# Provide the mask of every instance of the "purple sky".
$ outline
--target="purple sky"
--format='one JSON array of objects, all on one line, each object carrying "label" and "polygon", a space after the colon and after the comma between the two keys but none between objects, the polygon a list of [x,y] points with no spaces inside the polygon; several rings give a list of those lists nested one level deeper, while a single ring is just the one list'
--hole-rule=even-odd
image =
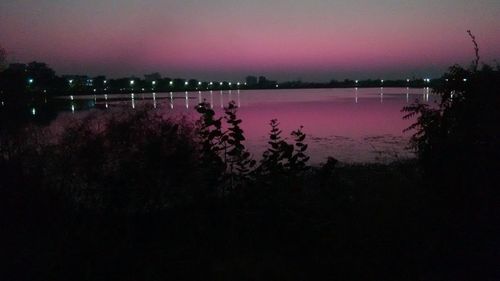
[{"label": "purple sky", "polygon": [[470,28],[479,40],[482,61],[491,62],[500,57],[500,0],[369,0],[168,0],[141,1],[137,0],[90,0],[84,1],[62,0],[0,0],[0,44],[8,51],[10,60],[25,62],[35,60],[46,62],[60,74],[104,74],[110,77],[137,75],[160,71],[164,76],[194,78],[209,80],[241,80],[248,74],[263,74],[278,80],[300,79],[311,81],[327,81],[331,79],[404,78],[413,76],[432,77],[440,75],[448,66],[455,63],[468,64],[473,58],[473,47],[465,31]]}]

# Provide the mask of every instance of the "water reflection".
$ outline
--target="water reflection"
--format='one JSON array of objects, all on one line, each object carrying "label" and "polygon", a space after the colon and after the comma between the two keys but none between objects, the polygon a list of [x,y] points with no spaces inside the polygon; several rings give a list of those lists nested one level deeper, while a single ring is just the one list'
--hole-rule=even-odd
[{"label": "water reflection", "polygon": [[[384,104],[387,100],[393,102],[399,100],[405,104],[412,102],[411,96],[420,93],[422,94],[417,98],[424,102],[429,102],[432,93],[430,87],[426,87],[418,89],[413,89],[409,87],[401,88],[392,88],[380,87],[373,89],[355,87],[348,89],[331,89],[327,90],[323,89],[277,91],[267,90],[254,90],[256,91],[236,90],[218,91],[219,97],[214,100],[214,94],[212,90],[204,92],[200,91],[192,92],[186,91],[179,93],[170,92],[166,93],[158,93],[154,92],[150,94],[139,93],[143,104],[151,104],[153,108],[157,108],[163,103],[169,103],[171,109],[175,109],[175,104],[180,105],[179,100],[182,99],[182,108],[189,109],[193,105],[190,100],[193,98],[194,105],[207,100],[213,109],[219,102],[219,108],[223,109],[230,101],[234,101],[238,107],[241,107],[243,102],[248,103],[257,102],[261,104],[269,103],[308,102],[317,102],[317,98],[338,100],[347,98],[341,92],[350,92],[349,96],[351,97],[354,104],[361,104],[369,102],[373,97],[378,97],[379,104]],[[126,96],[131,108],[135,109],[138,104],[136,103],[137,93],[131,93],[129,94],[103,94],[100,99],[96,93],[88,96],[69,96],[70,104],[75,103],[75,111],[88,109],[92,107],[98,107],[99,104],[108,106],[113,105],[118,106],[123,105]],[[318,93],[303,93],[308,91]]]},{"label": "water reflection", "polygon": [[[196,112],[192,109],[192,105],[207,100],[219,116],[224,113],[222,109],[232,99],[240,109],[237,114],[243,121],[242,126],[245,132],[246,142],[253,154],[260,154],[266,144],[269,120],[276,118],[280,121],[284,135],[302,125],[309,139],[312,162],[318,163],[327,155],[332,155],[343,161],[372,161],[380,158],[380,150],[402,158],[410,154],[405,150],[407,137],[402,132],[413,120],[402,120],[401,108],[411,102],[414,97],[427,103],[432,95],[430,88],[413,89],[408,87],[398,88],[377,87],[369,89],[356,87],[347,89],[267,90],[252,90],[218,91],[218,97],[214,97],[214,91],[178,92],[141,94],[143,102],[139,104],[150,104],[154,108],[170,105],[170,110],[161,112],[164,114],[181,114],[197,118]],[[90,107],[98,105],[100,99],[105,105],[119,108],[130,107],[135,108],[136,94],[105,94],[98,99],[94,95],[80,96],[76,99],[78,102],[87,100]],[[87,105],[69,101],[64,107],[65,111],[69,109],[76,113]]]}]

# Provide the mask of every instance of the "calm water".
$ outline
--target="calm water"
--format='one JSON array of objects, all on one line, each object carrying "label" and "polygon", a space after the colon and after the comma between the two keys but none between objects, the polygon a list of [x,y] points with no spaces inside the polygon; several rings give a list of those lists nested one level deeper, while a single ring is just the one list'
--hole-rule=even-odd
[{"label": "calm water", "polygon": [[[308,89],[286,90],[257,90],[169,93],[83,96],[74,98],[81,100],[86,106],[110,110],[124,107],[133,110],[145,104],[152,104],[154,108],[163,114],[177,116],[184,115],[190,118],[196,118],[195,106],[204,99],[212,105],[216,112],[221,113],[222,107],[233,99],[239,107],[238,115],[243,121],[242,125],[247,139],[246,144],[257,159],[265,148],[269,129],[269,121],[274,118],[278,119],[284,136],[288,137],[290,132],[302,125],[306,134],[312,163],[317,164],[325,161],[329,155],[345,162],[386,162],[414,157],[413,153],[407,150],[409,134],[402,131],[414,120],[402,120],[401,108],[417,99],[430,102],[434,99],[429,89],[381,88],[349,89]],[[74,106],[75,102],[68,100],[68,112],[61,114],[59,118],[88,111]]]}]

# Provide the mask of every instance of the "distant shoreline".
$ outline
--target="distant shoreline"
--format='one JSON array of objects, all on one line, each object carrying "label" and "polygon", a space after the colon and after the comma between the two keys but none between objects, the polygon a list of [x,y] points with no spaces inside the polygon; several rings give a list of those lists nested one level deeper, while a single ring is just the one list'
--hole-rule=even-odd
[{"label": "distant shoreline", "polygon": [[242,88],[213,89],[187,89],[183,90],[179,89],[173,89],[169,91],[159,90],[155,91],[150,89],[130,90],[127,89],[122,91],[95,91],[69,92],[66,94],[55,96],[53,98],[67,98],[72,95],[76,97],[83,98],[83,96],[87,96],[89,98],[95,95],[117,95],[140,94],[167,93],[182,93],[189,92],[187,93],[198,92],[206,92],[215,91],[219,92],[236,91],[247,91],[264,90],[268,91],[291,90],[302,90],[319,89],[317,90],[326,89],[378,89],[383,88],[392,89],[396,88],[407,89],[423,89],[427,87],[423,86],[416,86],[412,87],[404,86],[367,86],[349,87],[344,87],[289,87],[267,88],[252,88],[248,87]]}]

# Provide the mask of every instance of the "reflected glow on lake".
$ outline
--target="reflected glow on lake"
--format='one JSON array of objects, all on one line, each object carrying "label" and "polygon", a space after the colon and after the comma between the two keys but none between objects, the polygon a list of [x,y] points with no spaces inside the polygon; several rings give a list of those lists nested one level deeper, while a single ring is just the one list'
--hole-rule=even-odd
[{"label": "reflected glow on lake", "polygon": [[[344,162],[389,162],[394,160],[411,158],[415,155],[406,149],[410,135],[403,132],[414,120],[402,120],[402,107],[417,100],[431,102],[435,99],[430,89],[390,88],[346,88],[340,89],[245,90],[193,92],[141,93],[117,95],[78,96],[73,98],[91,102],[91,107],[107,110],[126,107],[132,110],[145,105],[151,105],[152,109],[168,116],[186,116],[193,119],[198,116],[195,110],[196,105],[203,100],[209,102],[214,110],[220,115],[229,101],[234,101],[239,106],[238,115],[243,121],[241,125],[245,133],[247,146],[257,160],[266,148],[270,119],[279,119],[283,137],[289,137],[289,133],[300,126],[304,126],[312,165],[324,162],[328,156],[332,156]],[[65,113],[58,118],[64,118]],[[72,103],[68,98],[68,104]]]}]

